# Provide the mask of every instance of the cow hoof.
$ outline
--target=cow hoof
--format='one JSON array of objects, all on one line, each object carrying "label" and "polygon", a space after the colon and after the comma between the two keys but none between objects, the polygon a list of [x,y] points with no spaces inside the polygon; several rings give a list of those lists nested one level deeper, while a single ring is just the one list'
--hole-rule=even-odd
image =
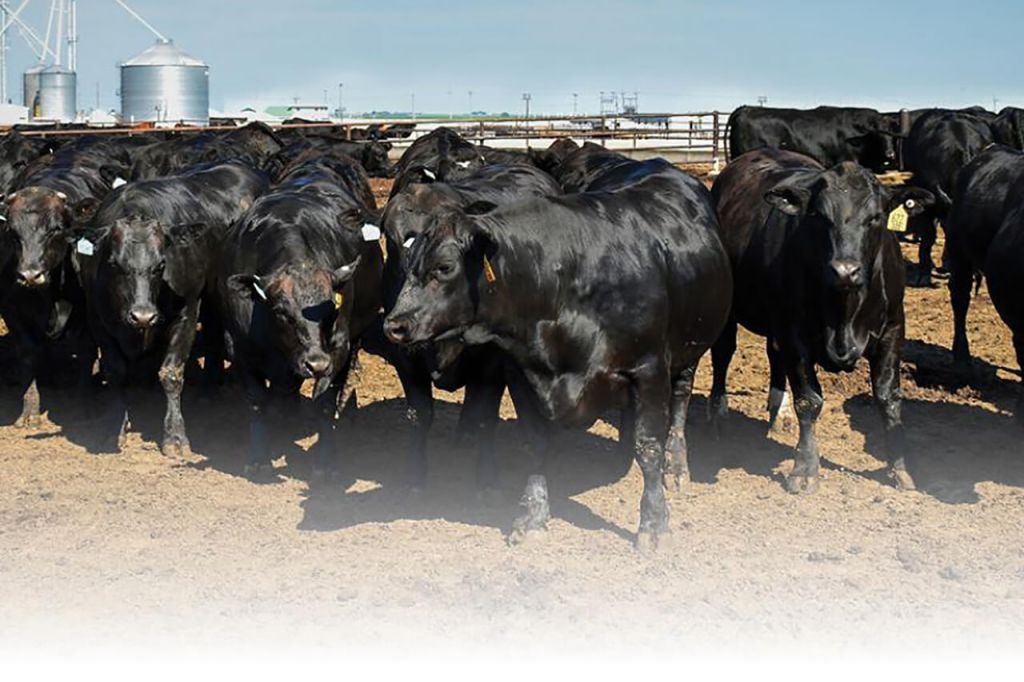
[{"label": "cow hoof", "polygon": [[896,488],[902,491],[914,491],[918,489],[910,473],[904,469],[890,469],[888,475],[893,481]]},{"label": "cow hoof", "polygon": [[15,427],[21,429],[34,429],[40,427],[42,420],[41,415],[36,413],[32,413],[30,414],[23,414],[18,417],[14,424]]},{"label": "cow hoof", "polygon": [[662,541],[659,533],[648,531],[638,531],[635,543],[635,549],[642,555],[649,555],[655,553],[658,549]]},{"label": "cow hoof", "polygon": [[477,500],[484,506],[490,508],[497,508],[503,506],[506,502],[504,494],[500,489],[493,487],[485,487],[477,491]]},{"label": "cow hoof", "polygon": [[819,480],[818,476],[799,475],[791,475],[786,478],[786,489],[789,493],[799,495],[807,495],[815,493],[818,489],[819,485]]},{"label": "cow hoof", "polygon": [[546,534],[546,526],[536,527],[527,527],[524,525],[520,525],[520,519],[517,519],[512,529],[507,538],[507,541],[510,546],[519,546],[536,539]]},{"label": "cow hoof", "polygon": [[187,439],[173,438],[164,439],[161,449],[162,454],[166,457],[172,459],[188,459],[191,455],[190,443]]}]

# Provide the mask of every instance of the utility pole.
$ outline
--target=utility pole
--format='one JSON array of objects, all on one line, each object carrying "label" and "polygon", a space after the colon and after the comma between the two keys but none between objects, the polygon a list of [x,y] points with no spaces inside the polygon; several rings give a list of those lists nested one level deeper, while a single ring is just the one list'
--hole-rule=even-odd
[{"label": "utility pole", "polygon": [[338,86],[338,116],[339,120],[344,120],[343,94],[343,83],[339,81]]},{"label": "utility pole", "polygon": [[578,113],[578,95],[577,91],[572,93],[573,102],[572,109],[572,113],[573,117],[576,117]]},{"label": "utility pole", "polygon": [[767,104],[768,100],[768,96],[762,95],[757,97],[757,101],[759,105],[759,106],[763,107]]},{"label": "utility pole", "polygon": [[471,88],[468,92],[468,112],[471,116],[473,112],[473,94],[474,94]]},{"label": "utility pole", "polygon": [[0,33],[0,99],[3,103],[7,103],[7,63],[6,59],[7,47],[7,34],[8,22],[6,4],[0,7],[0,29],[2,29],[2,33]]},{"label": "utility pole", "polygon": [[415,96],[414,92],[410,94],[411,102],[410,111],[412,120],[416,118]]},{"label": "utility pole", "polygon": [[531,94],[527,92],[528,93],[523,93],[522,98],[525,104],[525,119],[528,121],[530,117],[530,102],[532,98]]},{"label": "utility pole", "polygon": [[446,92],[448,104],[449,114],[449,120],[453,120],[453,110],[452,91],[450,87]]}]

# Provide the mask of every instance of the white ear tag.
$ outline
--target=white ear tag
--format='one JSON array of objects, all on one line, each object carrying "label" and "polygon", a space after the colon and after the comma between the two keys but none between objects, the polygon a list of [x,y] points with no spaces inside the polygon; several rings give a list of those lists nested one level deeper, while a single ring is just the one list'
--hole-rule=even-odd
[{"label": "white ear tag", "polygon": [[112,188],[115,189],[128,183],[124,178],[118,177],[112,182]]},{"label": "white ear tag", "polygon": [[56,195],[60,200],[65,201],[67,200],[67,195],[62,192],[58,191],[57,190]]},{"label": "white ear tag", "polygon": [[253,288],[257,294],[263,301],[267,301],[267,295],[263,288],[261,287],[259,283],[254,281],[253,284]]},{"label": "white ear tag", "polygon": [[94,244],[84,237],[78,240],[76,244],[76,250],[78,254],[89,256],[94,255],[95,249]]},{"label": "white ear tag", "polygon": [[6,216],[2,215],[0,215],[0,222],[6,222],[7,220]]},{"label": "white ear tag", "polygon": [[407,249],[411,247],[415,241],[415,237],[410,237],[403,243],[403,247]]},{"label": "white ear tag", "polygon": [[379,240],[381,236],[381,232],[379,226],[367,223],[362,226],[361,230],[362,236],[364,241],[370,242]]},{"label": "white ear tag", "polygon": [[432,170],[428,169],[424,168],[426,169],[423,169],[423,174],[428,178],[432,180],[436,180],[436,175]]}]

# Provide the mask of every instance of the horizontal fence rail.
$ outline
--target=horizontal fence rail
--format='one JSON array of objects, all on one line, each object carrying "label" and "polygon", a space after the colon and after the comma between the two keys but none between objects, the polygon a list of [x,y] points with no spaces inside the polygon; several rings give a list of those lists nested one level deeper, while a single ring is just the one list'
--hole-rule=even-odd
[{"label": "horizontal fence rail", "polygon": [[[372,127],[399,152],[423,135],[440,126],[455,129],[469,141],[498,148],[515,149],[543,147],[556,140],[566,138],[579,142],[589,141],[626,153],[649,154],[666,153],[684,157],[688,160],[715,160],[725,155],[725,133],[726,113],[712,111],[691,113],[652,113],[561,116],[446,118],[361,119],[357,120],[268,124],[273,130],[319,130],[353,139],[353,131],[366,131]],[[19,133],[27,136],[56,137],[87,135],[142,135],[176,133],[224,132],[238,129],[237,125],[165,127],[107,127],[19,129]],[[389,136],[397,130],[402,136]]]}]

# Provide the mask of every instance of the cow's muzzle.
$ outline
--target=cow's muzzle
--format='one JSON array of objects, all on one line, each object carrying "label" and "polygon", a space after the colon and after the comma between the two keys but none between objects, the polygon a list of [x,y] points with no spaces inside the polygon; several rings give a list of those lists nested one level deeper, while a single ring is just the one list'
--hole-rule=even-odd
[{"label": "cow's muzzle", "polygon": [[20,286],[31,288],[37,288],[45,286],[48,281],[47,274],[43,269],[32,268],[19,271],[17,275],[17,281]]}]

